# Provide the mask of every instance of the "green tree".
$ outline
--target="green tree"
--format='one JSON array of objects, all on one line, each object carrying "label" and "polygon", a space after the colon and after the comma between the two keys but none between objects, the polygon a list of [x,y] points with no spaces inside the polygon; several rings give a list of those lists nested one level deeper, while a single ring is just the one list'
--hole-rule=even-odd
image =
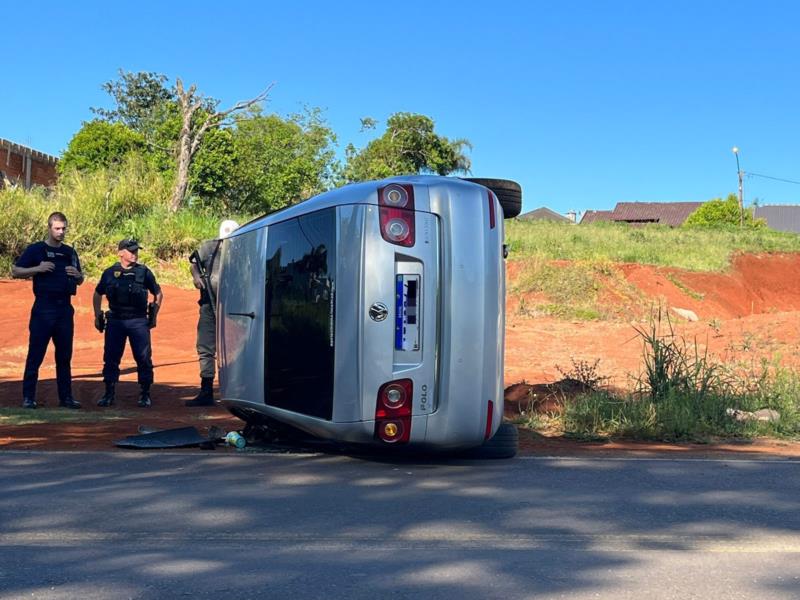
[{"label": "green tree", "polygon": [[[166,116],[164,112],[165,105],[176,104],[175,89],[165,85],[168,79],[165,75],[152,72],[143,72],[131,73],[120,69],[118,80],[105,82],[101,87],[113,98],[115,105],[114,109],[94,108],[90,109],[102,119],[114,123],[119,122],[140,133],[146,134]],[[209,107],[212,111],[215,105]]]},{"label": "green tree", "polygon": [[207,134],[191,165],[190,172],[190,188],[192,197],[200,200],[202,204],[213,208],[220,200],[224,207],[228,208],[226,198],[232,194],[231,190],[235,188],[237,173],[237,166],[239,162],[234,142],[234,131],[230,128],[210,130]]},{"label": "green tree", "polygon": [[285,118],[275,114],[262,115],[258,108],[237,116],[232,134],[235,165],[232,170],[231,187],[223,200],[228,210],[236,211],[263,212],[277,209],[293,204],[330,188],[338,175],[338,164],[335,158],[335,135],[323,119],[319,109],[313,108]]},{"label": "green tree", "polygon": [[[393,114],[388,120],[386,130],[381,137],[371,141],[364,149],[358,151],[351,143],[346,149],[346,164],[344,172],[345,179],[349,181],[361,181],[399,175],[430,173],[445,175],[456,172],[467,173],[472,165],[465,152],[473,148],[467,139],[451,140],[434,132],[434,120],[424,115],[403,112]],[[362,129],[374,127],[374,119],[366,118],[362,120]]]},{"label": "green tree", "polygon": [[140,154],[146,146],[144,136],[120,122],[111,123],[100,120],[94,120],[83,124],[81,128],[70,141],[58,165],[59,174],[63,174],[70,169],[91,171],[121,164],[129,154]]},{"label": "green tree", "polygon": [[[253,99],[240,102],[225,110],[218,110],[219,101],[203,95],[193,84],[185,88],[180,78],[176,78],[174,86],[168,87],[166,75],[150,72],[130,73],[120,69],[118,80],[106,82],[102,87],[113,99],[114,107],[110,109],[98,108],[91,109],[105,122],[115,125],[124,125],[141,136],[147,147],[147,158],[169,175],[174,182],[173,195],[169,202],[171,210],[177,210],[192,190],[204,197],[220,194],[230,189],[230,178],[227,174],[234,160],[224,152],[231,147],[230,134],[219,133],[231,124],[233,115],[254,105],[266,98],[269,88]],[[208,149],[202,150],[207,141]]]},{"label": "green tree", "polygon": [[[167,85],[166,75],[150,72],[131,73],[120,69],[118,79],[104,83],[101,87],[111,96],[113,103],[111,108],[90,108],[99,117],[91,123],[106,124],[88,132],[98,135],[108,131],[123,132],[132,132],[138,143],[129,150],[140,153],[145,160],[171,177],[175,168],[175,147],[180,129],[181,119],[174,88]],[[98,151],[90,157],[91,161],[83,161],[72,165],[82,170],[95,168],[119,162],[114,155],[105,157],[102,145],[98,145]],[[211,100],[208,105],[213,109],[215,101]],[[115,148],[109,145],[108,151],[113,152]]]},{"label": "green tree", "polygon": [[[717,227],[740,226],[740,212],[737,194],[729,194],[725,200],[718,198],[705,202],[687,218],[683,226]],[[743,218],[744,227],[755,228],[766,227],[766,222],[762,219],[754,219],[752,210],[745,208]]]}]

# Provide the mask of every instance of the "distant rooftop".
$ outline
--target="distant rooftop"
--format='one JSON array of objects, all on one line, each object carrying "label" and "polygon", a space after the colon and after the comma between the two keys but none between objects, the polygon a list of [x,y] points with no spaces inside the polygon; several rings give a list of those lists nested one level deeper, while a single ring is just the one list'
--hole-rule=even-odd
[{"label": "distant rooftop", "polygon": [[769,228],[786,232],[800,233],[800,205],[767,205],[754,207],[754,217],[765,219]]},{"label": "distant rooftop", "polygon": [[574,222],[570,219],[544,206],[522,214],[516,217],[521,220],[547,220],[561,222]]},{"label": "distant rooftop", "polygon": [[690,215],[701,206],[703,202],[618,202],[613,211],[586,211],[581,221],[582,224],[603,221],[621,222],[632,224],[644,224],[648,223],[666,225],[674,227],[682,225]]},{"label": "distant rooftop", "polygon": [[583,213],[580,223],[583,224],[599,222],[603,221],[608,222],[612,220],[613,211],[607,210],[588,210]]}]

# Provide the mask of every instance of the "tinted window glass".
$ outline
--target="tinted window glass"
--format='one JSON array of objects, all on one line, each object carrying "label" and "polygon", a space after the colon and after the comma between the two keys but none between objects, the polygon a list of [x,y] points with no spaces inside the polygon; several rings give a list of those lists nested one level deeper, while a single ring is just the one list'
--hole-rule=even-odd
[{"label": "tinted window glass", "polygon": [[267,235],[267,256],[265,356],[265,376],[266,404],[329,420],[332,416],[334,360],[335,209],[327,209],[269,227]]}]

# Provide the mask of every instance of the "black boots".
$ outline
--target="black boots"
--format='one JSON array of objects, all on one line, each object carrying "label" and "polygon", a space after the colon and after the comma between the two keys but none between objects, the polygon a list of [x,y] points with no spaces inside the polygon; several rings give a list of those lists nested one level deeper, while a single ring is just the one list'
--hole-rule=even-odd
[{"label": "black boots", "polygon": [[[64,408],[75,409],[81,409],[81,404],[70,396],[59,401],[59,406]],[[37,409],[37,404],[34,398],[25,398],[23,400],[22,407],[26,409]]]},{"label": "black boots", "polygon": [[60,407],[72,409],[81,409],[81,404],[70,396],[60,400],[59,405]]},{"label": "black boots", "polygon": [[139,407],[147,408],[151,407],[151,400],[150,396],[149,385],[142,385],[141,388],[140,397],[138,403]]},{"label": "black boots", "polygon": [[[59,401],[59,407],[67,408],[72,409],[81,409],[81,404],[72,397],[70,396]],[[23,400],[22,407],[26,409],[37,409],[37,404],[34,398],[25,398]]]},{"label": "black boots", "polygon": [[103,407],[107,407],[111,406],[114,402],[115,398],[115,383],[111,382],[105,382],[105,392],[103,397],[97,402],[97,406]]},{"label": "black boots", "polygon": [[[98,406],[103,407],[109,407],[115,402],[115,383],[107,382],[105,384],[105,394],[97,403]],[[142,385],[141,390],[140,397],[138,401],[138,406],[147,408],[152,404],[149,391],[150,387],[149,385]]]},{"label": "black boots", "polygon": [[213,390],[213,378],[202,377],[201,380],[201,392],[194,398],[185,402],[185,406],[191,407],[200,406],[209,406],[214,405]]}]

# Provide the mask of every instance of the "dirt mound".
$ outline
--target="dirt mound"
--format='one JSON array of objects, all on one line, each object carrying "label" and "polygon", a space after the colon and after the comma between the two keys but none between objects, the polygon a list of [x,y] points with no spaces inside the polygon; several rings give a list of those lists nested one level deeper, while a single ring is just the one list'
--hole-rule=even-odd
[{"label": "dirt mound", "polygon": [[578,395],[593,391],[591,387],[577,380],[568,377],[552,383],[544,383],[530,384],[523,382],[513,384],[507,387],[504,392],[504,413],[507,418],[513,420],[523,415],[535,413],[542,414],[560,413],[565,403]]},{"label": "dirt mound", "polygon": [[[740,255],[734,258],[729,269],[721,273],[692,272],[680,269],[639,264],[616,264],[607,272],[594,273],[597,296],[595,305],[606,318],[627,320],[632,316],[640,318],[646,315],[654,305],[690,310],[701,320],[728,319],[752,315],[800,310],[800,254],[777,253],[756,255]],[[522,298],[509,294],[507,298],[507,314],[526,312],[538,317],[542,316],[530,308],[552,302],[544,293],[532,292]],[[510,261],[507,266],[509,289],[513,289],[526,261]],[[556,268],[568,268],[571,262],[562,260],[549,263]],[[525,305],[526,311],[519,310],[521,305]],[[565,286],[570,282],[567,276]]]},{"label": "dirt mound", "polygon": [[727,319],[757,314],[796,311],[800,310],[800,254],[771,254],[767,255],[742,255],[735,258],[729,270],[723,273],[699,273],[670,268],[662,268],[636,264],[627,264],[618,266],[627,281],[637,287],[646,297],[662,301],[667,306],[689,309],[696,313],[700,319]]},{"label": "dirt mound", "polygon": [[[761,359],[776,360],[787,366],[800,367],[800,255],[796,254],[739,255],[725,273],[700,273],[635,264],[616,265],[623,283],[637,290],[639,300],[632,299],[630,290],[600,289],[599,302],[617,302],[617,313],[627,316],[614,321],[566,321],[543,315],[532,316],[516,310],[520,300],[509,295],[506,334],[505,383],[551,384],[560,379],[574,361],[593,362],[599,358],[598,371],[613,387],[628,388],[641,370],[643,343],[635,328],[647,328],[650,310],[659,305],[667,308],[675,333],[722,360],[757,365]],[[698,316],[697,322],[688,322],[674,313],[670,308],[690,309]],[[519,274],[519,263],[510,263],[508,271],[509,289]]]}]

